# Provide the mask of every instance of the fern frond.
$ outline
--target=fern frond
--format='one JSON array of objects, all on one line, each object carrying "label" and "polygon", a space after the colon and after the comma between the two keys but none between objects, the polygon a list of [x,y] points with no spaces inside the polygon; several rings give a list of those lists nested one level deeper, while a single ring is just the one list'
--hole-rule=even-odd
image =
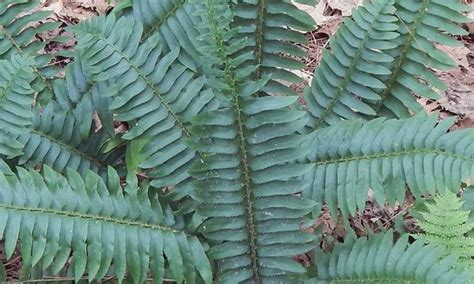
[{"label": "fern frond", "polygon": [[195,26],[198,21],[194,13],[197,9],[197,5],[188,0],[164,0],[160,1],[150,0],[135,0],[132,7],[135,20],[143,25],[144,29],[141,40],[145,40],[152,36],[160,35],[160,42],[165,44],[167,49],[174,49],[180,45],[188,54],[182,54],[180,59],[184,61],[194,61],[197,54],[194,41],[199,36]]},{"label": "fern frond", "polygon": [[189,177],[187,170],[196,158],[196,153],[182,143],[183,139],[190,137],[188,126],[190,119],[198,113],[216,108],[218,104],[211,90],[205,87],[206,78],[196,74],[177,60],[179,49],[164,53],[158,34],[141,43],[142,27],[129,18],[124,17],[117,21],[112,17],[99,17],[83,23],[75,28],[79,40],[78,49],[82,50],[82,59],[95,80],[108,81],[113,86],[104,94],[111,97],[109,108],[115,115],[116,120],[129,122],[131,128],[122,138],[128,140],[147,140],[140,154],[146,159],[139,165],[155,180],[151,184],[156,187],[176,186],[185,192],[191,188],[187,184]]},{"label": "fern frond", "polygon": [[318,253],[316,260],[318,277],[306,283],[345,283],[349,282],[366,283],[440,283],[469,283],[472,272],[466,271],[459,271],[454,268],[458,260],[453,256],[443,257],[443,249],[433,245],[424,245],[423,239],[410,244],[407,235],[402,236],[394,245],[392,231],[382,234],[376,234],[369,239],[361,238],[354,240],[348,237],[344,244],[338,245],[331,254]]},{"label": "fern frond", "polygon": [[462,14],[470,10],[468,6],[461,4],[459,0],[426,0],[422,1],[396,0],[397,15],[400,20],[399,29],[400,37],[396,39],[397,47],[386,52],[397,60],[387,65],[393,73],[382,80],[387,87],[381,94],[382,100],[376,103],[375,110],[389,116],[400,117],[407,117],[422,110],[422,106],[418,103],[412,93],[431,99],[439,99],[438,92],[448,90],[444,84],[431,69],[446,70],[457,66],[455,62],[443,51],[436,47],[436,43],[451,46],[459,46],[463,44],[450,36],[468,35],[468,32],[458,26],[458,24],[472,21]]},{"label": "fern frond", "polygon": [[83,123],[82,118],[77,118],[70,112],[65,112],[60,109],[55,108],[55,104],[51,103],[41,110],[37,109],[34,112],[33,123],[27,134],[23,134],[18,137],[19,142],[23,144],[23,155],[20,155],[19,164],[32,167],[44,164],[49,165],[57,171],[62,172],[67,168],[75,170],[82,174],[86,174],[89,170],[104,175],[107,171],[107,166],[116,165],[124,155],[124,151],[119,149],[106,154],[101,153],[102,148],[109,137],[107,133],[102,129],[96,132],[95,127],[95,123],[90,122],[89,129],[89,134],[85,137],[81,137],[80,131],[76,131]]},{"label": "fern frond", "polygon": [[426,203],[426,209],[420,212],[421,218],[417,223],[424,232],[422,235],[415,235],[415,237],[420,237],[425,239],[427,243],[444,246],[447,250],[447,254],[455,254],[467,259],[470,259],[474,254],[474,238],[465,236],[474,228],[474,223],[469,223],[469,219],[470,211],[462,210],[463,202],[457,195],[451,192],[446,192],[435,197],[432,203]]},{"label": "fern frond", "polygon": [[234,13],[233,27],[238,28],[239,32],[234,39],[238,41],[243,39],[247,39],[247,46],[240,52],[243,54],[253,51],[253,58],[244,62],[249,65],[257,66],[252,79],[256,81],[271,75],[272,79],[265,85],[262,91],[269,94],[290,94],[294,96],[295,92],[281,82],[299,82],[301,79],[289,70],[299,70],[304,68],[305,64],[294,58],[297,57],[304,57],[306,53],[296,45],[307,43],[307,39],[301,31],[313,31],[315,24],[314,19],[305,12],[300,10],[290,0],[274,1],[258,1],[238,0],[236,4],[231,8]]},{"label": "fern frond", "polygon": [[34,91],[30,85],[35,77],[31,67],[32,61],[26,58],[15,55],[8,61],[4,60],[0,60],[0,148],[0,154],[4,155],[10,158],[21,155],[23,145],[16,139],[18,135],[26,133],[31,123]]},{"label": "fern frond", "polygon": [[191,132],[196,138],[188,142],[204,157],[190,170],[195,180],[196,197],[202,205],[197,212],[206,218],[200,228],[205,237],[213,244],[209,252],[210,257],[217,262],[217,272],[216,281],[220,283],[237,282],[268,283],[273,282],[286,283],[291,282],[291,274],[305,272],[304,268],[290,257],[306,252],[313,247],[314,236],[301,232],[300,221],[311,209],[314,203],[293,194],[303,189],[304,182],[301,178],[308,166],[293,161],[306,155],[301,147],[303,137],[294,134],[305,125],[304,112],[295,110],[294,104],[298,97],[252,97],[261,89],[262,83],[238,80],[238,64],[231,64],[230,49],[226,37],[229,31],[226,26],[220,25],[221,21],[214,21],[215,17],[231,17],[226,1],[218,1],[207,0],[205,4],[209,27],[214,39],[215,48],[210,48],[209,51],[216,51],[215,58],[220,59],[216,64],[223,67],[222,79],[224,84],[222,108],[199,115],[193,121]]},{"label": "fern frond", "polygon": [[18,176],[0,173],[1,194],[0,199],[0,231],[4,239],[7,258],[11,257],[18,241],[24,264],[33,266],[41,260],[44,269],[51,268],[55,274],[65,266],[72,254],[74,274],[76,281],[87,271],[89,281],[102,279],[112,266],[120,282],[124,279],[126,274],[136,283],[143,282],[150,268],[155,283],[161,283],[166,266],[169,270],[178,283],[186,280],[189,284],[197,281],[196,269],[208,284],[211,280],[210,267],[201,244],[198,239],[174,228],[164,214],[155,194],[148,193],[147,187],[138,188],[135,180],[130,177],[123,193],[119,178],[113,170],[109,170],[108,185],[98,176],[89,172],[83,180],[78,173],[69,170],[66,179],[45,166],[43,176],[32,170],[18,169]]},{"label": "fern frond", "polygon": [[404,120],[390,120],[378,119],[367,122],[360,120],[341,122],[333,126],[315,131],[308,145],[312,152],[308,157],[314,166],[312,176],[313,183],[306,194],[310,198],[319,202],[327,202],[332,212],[336,213],[339,207],[345,216],[355,213],[357,208],[364,210],[369,188],[372,189],[378,202],[382,204],[386,201],[393,205],[396,201],[403,202],[405,195],[405,184],[407,184],[416,197],[447,188],[454,192],[460,188],[462,182],[473,176],[474,164],[474,148],[472,142],[474,138],[474,131],[469,129],[445,133],[453,123],[453,119],[447,119],[437,124],[437,116],[420,115]]},{"label": "fern frond", "polygon": [[352,119],[367,115],[371,116],[376,114],[372,106],[364,102],[361,98],[372,100],[381,100],[380,92],[386,87],[378,75],[390,75],[391,72],[385,65],[396,60],[383,51],[397,47],[395,42],[398,35],[398,19],[395,15],[394,0],[377,0],[371,2],[367,2],[353,12],[352,18],[346,18],[330,42],[330,50],[324,50],[320,65],[315,72],[311,87],[305,89],[305,99],[308,111],[311,116],[309,126],[314,129],[334,124],[343,119]]},{"label": "fern frond", "polygon": [[30,56],[35,59],[31,67],[36,77],[31,86],[39,93],[37,97],[47,99],[52,94],[52,87],[50,79],[56,76],[59,70],[57,67],[49,65],[53,55],[45,54],[43,50],[47,42],[43,42],[34,38],[37,34],[58,28],[61,23],[55,22],[50,22],[38,23],[46,18],[51,12],[49,11],[42,11],[30,12],[40,4],[40,0],[8,0],[0,2],[0,59],[10,60],[11,56],[17,54],[23,56]]}]

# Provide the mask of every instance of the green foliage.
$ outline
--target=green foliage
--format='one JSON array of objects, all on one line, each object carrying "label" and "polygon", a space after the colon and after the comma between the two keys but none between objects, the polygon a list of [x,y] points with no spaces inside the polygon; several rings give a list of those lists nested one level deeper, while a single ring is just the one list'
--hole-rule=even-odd
[{"label": "green foliage", "polygon": [[386,87],[380,94],[383,100],[376,102],[375,110],[382,115],[392,117],[408,117],[412,114],[423,110],[411,93],[430,99],[439,99],[438,92],[447,90],[446,86],[438,78],[432,69],[444,70],[456,67],[455,62],[443,51],[438,48],[436,44],[452,46],[458,46],[462,44],[450,36],[467,35],[466,31],[457,25],[471,21],[463,13],[471,9],[455,0],[428,0],[424,1],[396,0],[397,15],[400,19],[399,29],[400,37],[395,40],[397,47],[386,52],[391,56],[397,59],[388,65],[393,74],[382,79]]},{"label": "green foliage", "polygon": [[424,203],[426,210],[420,211],[421,219],[418,224],[424,233],[417,236],[425,239],[428,243],[445,246],[447,250],[445,254],[455,254],[470,260],[474,253],[474,238],[465,236],[474,228],[474,224],[469,222],[470,211],[461,210],[463,203],[460,198],[450,191],[436,196],[433,203]]},{"label": "green foliage", "polygon": [[393,232],[389,231],[385,233],[375,235],[369,239],[361,238],[355,240],[349,237],[344,243],[336,246],[331,254],[319,252],[317,260],[318,277],[306,283],[345,283],[349,282],[366,283],[457,283],[468,283],[473,271],[466,270],[461,272],[455,269],[456,257],[444,257],[443,248],[432,245],[424,245],[424,240],[419,240],[410,245],[407,235],[402,236],[394,245],[393,240]]},{"label": "green foliage", "polygon": [[330,43],[330,51],[324,50],[321,66],[316,70],[311,89],[305,89],[305,96],[312,119],[308,125],[314,129],[334,124],[341,120],[351,119],[360,117],[373,118],[378,116],[404,118],[424,110],[411,93],[431,99],[439,99],[438,91],[446,91],[446,87],[431,69],[447,70],[456,66],[446,53],[437,48],[435,44],[458,46],[460,43],[449,35],[464,35],[468,33],[456,25],[470,21],[462,13],[470,9],[456,0],[443,1],[439,0],[414,1],[410,0],[377,0],[366,4],[354,11],[352,19],[346,19]]},{"label": "green foliage", "polygon": [[172,276],[178,281],[195,282],[197,275],[194,271],[199,271],[206,282],[210,282],[210,268],[201,243],[195,238],[178,229],[166,215],[158,201],[155,194],[148,191],[148,186],[137,187],[135,177],[130,176],[126,186],[122,189],[119,176],[110,168],[107,186],[101,178],[89,172],[83,180],[76,171],[68,170],[65,178],[46,166],[43,175],[31,170],[18,169],[18,177],[12,173],[0,174],[2,193],[0,197],[0,231],[5,242],[5,253],[9,259],[13,254],[17,241],[21,242],[21,253],[25,264],[34,266],[41,260],[44,269],[50,268],[53,273],[58,273],[67,263],[72,252],[74,274],[76,281],[87,271],[89,280],[102,279],[108,272],[112,263],[115,274],[121,282],[126,274],[135,282],[143,282],[150,267],[155,284],[163,280],[165,266],[170,268]]},{"label": "green foliage", "polygon": [[373,192],[378,202],[383,205],[386,200],[393,205],[396,201],[403,202],[405,195],[405,183],[416,197],[429,193],[435,193],[435,189],[447,188],[457,193],[462,182],[473,176],[474,162],[474,133],[472,129],[468,129],[446,133],[453,123],[451,118],[438,123],[437,117],[420,114],[412,118],[401,120],[387,120],[382,118],[366,122],[362,120],[353,120],[339,123],[312,133],[307,146],[313,150],[308,157],[314,167],[311,175],[312,185],[305,193],[308,197],[321,203],[326,202],[334,214],[338,207],[344,215],[354,214],[356,209],[364,210],[369,187]]},{"label": "green foliage", "polygon": [[232,8],[234,13],[233,26],[238,28],[238,33],[233,39],[237,41],[244,39],[246,40],[246,45],[241,51],[239,55],[252,52],[253,56],[245,60],[244,65],[252,65],[256,68],[252,76],[252,80],[258,80],[271,75],[271,80],[263,87],[262,92],[268,94],[295,95],[294,91],[281,82],[298,82],[302,79],[288,70],[299,70],[305,67],[305,65],[293,57],[304,57],[305,53],[295,44],[303,44],[307,43],[307,39],[301,31],[312,31],[315,25],[314,20],[307,13],[300,10],[290,1],[286,0],[280,1],[260,1],[238,0]]},{"label": "green foliage", "polygon": [[[58,26],[49,22],[30,28],[47,13],[31,11],[39,1],[9,0],[0,5],[0,231],[8,259],[19,250],[23,262],[22,278],[38,281],[49,275],[71,276],[76,280],[100,281],[107,279],[135,283],[173,281],[180,283],[296,283],[307,280],[311,283],[369,282],[464,283],[473,276],[459,266],[455,255],[422,240],[410,243],[405,235],[394,244],[393,233],[375,234],[369,240],[349,237],[331,253],[318,250],[318,234],[302,230],[319,214],[322,204],[327,204],[334,215],[341,213],[344,218],[363,210],[370,188],[379,204],[403,202],[407,185],[417,198],[445,189],[456,191],[473,176],[474,163],[473,130],[448,131],[454,121],[423,114],[412,93],[432,99],[444,87],[431,69],[444,69],[453,64],[434,44],[458,44],[448,36],[465,34],[456,24],[467,21],[462,14],[466,7],[454,0],[372,0],[355,10],[332,39],[310,87],[305,90],[306,109],[297,104],[298,98],[287,84],[301,80],[293,71],[305,67],[297,58],[306,56],[299,45],[306,43],[305,31],[313,30],[315,22],[290,0],[126,0],[108,15],[92,18],[71,28],[78,42],[72,63],[62,70],[63,78],[54,78],[56,68],[48,68],[51,56],[42,54],[45,43],[35,39],[36,33]],[[314,250],[313,266],[308,269],[294,259]],[[466,214],[453,213],[454,228],[465,223]],[[427,215],[427,233],[441,223]],[[314,4],[314,0],[298,0],[299,4]],[[449,198],[438,199],[457,208]],[[465,234],[461,225],[456,236]]]},{"label": "green foliage", "polygon": [[392,49],[397,46],[393,39],[399,38],[397,20],[395,13],[394,1],[376,0],[355,10],[352,18],[346,18],[330,42],[330,51],[324,50],[320,66],[315,72],[311,89],[305,89],[305,97],[312,120],[309,125],[314,128],[318,128],[336,123],[342,119],[352,119],[362,116],[359,114],[376,115],[374,109],[360,98],[376,101],[381,99],[380,92],[386,87],[378,77],[382,75],[390,75],[391,71],[386,66],[388,62],[392,62],[396,59],[384,52],[388,49]]},{"label": "green foliage", "polygon": [[209,36],[204,38],[214,39],[214,48],[208,46],[206,55],[211,55],[216,52],[214,59],[208,58],[209,62],[217,62],[217,67],[223,71],[222,85],[225,107],[197,116],[193,121],[191,132],[195,139],[189,143],[204,156],[191,170],[198,199],[202,205],[198,209],[199,214],[207,217],[200,229],[206,238],[216,243],[209,251],[210,258],[217,261],[218,274],[215,281],[224,283],[229,282],[254,281],[260,283],[292,281],[288,278],[287,273],[302,273],[306,270],[290,258],[311,250],[314,236],[300,232],[299,222],[312,207],[311,201],[293,195],[302,185],[301,178],[308,166],[292,162],[306,153],[300,147],[302,137],[294,134],[296,130],[301,129],[305,125],[304,112],[289,109],[297,99],[296,97],[272,97],[256,98],[251,95],[258,92],[263,84],[256,82],[243,81],[246,75],[233,66],[232,55],[245,47],[244,43],[227,47],[224,38],[229,38],[233,31],[226,30],[231,14],[225,1],[206,1],[207,24],[210,32]]},{"label": "green foliage", "polygon": [[[37,34],[49,31],[59,27],[60,23],[56,22],[45,22],[38,24],[38,21],[43,21],[52,12],[46,11],[42,11],[30,12],[40,4],[40,0],[7,0],[0,2],[0,59],[5,60],[9,60],[12,56],[19,55],[23,57],[32,56],[34,61],[30,66],[34,71],[35,79],[31,86],[39,93],[38,96],[44,100],[48,100],[51,96],[52,85],[50,79],[55,77],[59,71],[57,67],[49,64],[53,56],[42,52],[48,42],[41,41],[36,38]],[[62,38],[56,38],[58,42]]]},{"label": "green foliage", "polygon": [[129,122],[131,128],[122,138],[126,140],[147,140],[141,154],[146,159],[138,166],[148,170],[148,174],[154,179],[152,185],[156,187],[177,186],[177,191],[189,192],[189,176],[186,171],[196,158],[196,153],[182,143],[183,139],[190,137],[189,122],[198,112],[216,109],[217,103],[210,89],[206,89],[204,77],[198,75],[178,61],[179,48],[166,53],[157,36],[152,36],[140,44],[143,28],[131,19],[124,17],[116,21],[114,17],[99,17],[74,27],[79,40],[78,49],[83,50],[81,57],[92,78],[97,81],[108,81],[111,86],[104,91],[106,97],[110,97],[109,110],[115,114],[115,119]]},{"label": "green foliage", "polygon": [[31,62],[26,58],[15,55],[9,61],[5,60],[0,61],[0,96],[0,154],[10,158],[15,157],[21,154],[22,144],[16,138],[16,136],[27,132],[27,128],[31,125],[34,90],[32,89],[31,84],[35,77],[34,77],[32,68],[30,67]]}]

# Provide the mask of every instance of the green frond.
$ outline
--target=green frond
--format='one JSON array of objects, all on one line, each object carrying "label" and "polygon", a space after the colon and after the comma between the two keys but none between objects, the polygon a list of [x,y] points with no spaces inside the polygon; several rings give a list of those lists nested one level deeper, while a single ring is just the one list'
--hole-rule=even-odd
[{"label": "green frond", "polygon": [[154,179],[151,185],[158,187],[177,186],[176,190],[185,194],[189,191],[187,170],[197,157],[195,152],[184,145],[183,139],[190,138],[189,121],[197,114],[217,107],[218,103],[211,90],[205,87],[206,78],[196,74],[177,60],[180,50],[176,49],[169,52],[164,52],[158,36],[153,36],[141,44],[142,26],[131,19],[124,17],[117,21],[112,17],[99,17],[80,24],[75,29],[78,39],[78,49],[82,51],[81,57],[95,81],[109,81],[111,87],[102,94],[112,99],[109,105],[110,111],[116,114],[115,119],[119,121],[128,121],[131,128],[122,138],[126,140],[146,141],[140,154],[144,159],[139,167],[147,170],[148,175]]},{"label": "green frond", "polygon": [[62,112],[69,112],[76,119],[78,123],[77,127],[79,130],[81,138],[85,140],[89,137],[94,115],[96,113],[101,125],[111,137],[115,137],[113,115],[109,109],[109,105],[112,99],[101,94],[108,88],[107,82],[96,82],[89,77],[84,69],[84,65],[80,56],[76,54],[73,62],[69,63],[65,70],[65,74],[64,78],[55,80],[53,86],[55,101],[60,107]]},{"label": "green frond", "polygon": [[380,75],[390,75],[391,71],[385,66],[387,63],[394,62],[394,58],[384,53],[388,49],[392,49],[397,46],[396,39],[399,35],[398,30],[398,19],[395,14],[394,0],[377,0],[375,1],[367,2],[353,12],[352,18],[346,18],[335,35],[330,41],[330,50],[324,50],[322,60],[315,72],[311,87],[305,89],[305,99],[308,111],[311,117],[309,126],[316,129],[336,123],[344,119],[352,119],[365,116],[372,116],[376,114],[372,106],[361,99],[375,100],[381,100],[380,92],[387,86],[379,79]]},{"label": "green frond", "polygon": [[[197,10],[196,15],[200,15],[202,20],[197,26],[200,35],[197,39],[200,54],[199,59],[202,65],[204,72],[208,78],[208,85],[213,87],[215,94],[224,102],[229,101],[229,96],[226,95],[234,89],[238,83],[248,79],[255,71],[257,67],[251,65],[249,66],[244,63],[253,58],[252,51],[245,53],[243,51],[247,45],[247,39],[242,39],[228,44],[228,41],[234,38],[239,30],[231,27],[231,23],[233,19],[233,15],[226,1],[218,0],[205,0],[206,5],[214,5],[213,9],[203,9]],[[250,81],[249,85],[254,84]]]},{"label": "green frond", "polygon": [[417,223],[424,232],[422,235],[415,235],[416,238],[420,237],[425,239],[427,243],[445,246],[447,250],[446,254],[455,254],[467,259],[470,259],[474,254],[474,238],[465,236],[474,228],[474,223],[469,222],[470,211],[462,210],[463,202],[457,195],[451,192],[446,192],[435,197],[433,203],[425,203],[426,209],[420,212],[421,218]]},{"label": "green frond", "polygon": [[[304,253],[313,248],[314,235],[301,232],[300,223],[314,205],[311,201],[305,200],[295,194],[303,189],[305,183],[301,178],[309,166],[294,161],[305,156],[305,151],[300,147],[304,138],[295,133],[305,125],[304,112],[295,110],[296,97],[254,97],[263,84],[259,82],[240,81],[235,67],[229,64],[231,59],[228,55],[229,44],[225,39],[226,29],[210,18],[210,29],[216,39],[215,44],[222,47],[208,50],[219,52],[214,56],[221,59],[217,64],[224,62],[224,85],[228,87],[223,92],[224,98],[221,109],[198,115],[193,121],[192,134],[195,138],[190,140],[189,144],[202,154],[202,160],[190,169],[194,179],[195,197],[201,204],[197,212],[206,218],[199,228],[212,245],[208,253],[217,264],[216,283],[250,282],[255,283],[291,283],[291,275],[305,272],[304,268],[290,257]],[[227,1],[205,1],[208,16],[219,15],[229,15]]]},{"label": "green frond", "polygon": [[18,241],[24,265],[33,266],[41,261],[44,269],[50,269],[56,273],[72,260],[76,281],[87,272],[89,281],[102,279],[111,268],[121,282],[126,275],[136,283],[143,282],[150,268],[154,283],[160,283],[164,276],[164,270],[168,269],[177,282],[195,283],[198,276],[196,269],[208,284],[211,280],[210,267],[201,244],[198,239],[174,228],[169,219],[164,217],[164,213],[155,194],[148,193],[147,187],[138,188],[135,180],[130,177],[124,191],[121,187],[119,177],[110,169],[107,186],[100,177],[89,172],[83,180],[76,172],[68,170],[66,178],[61,176],[46,166],[42,175],[32,170],[18,169],[18,176],[0,173],[1,192],[0,197],[0,231],[5,243],[5,251],[7,258],[11,257]]},{"label": "green frond", "polygon": [[456,66],[446,53],[436,47],[436,44],[457,46],[462,43],[451,36],[466,35],[468,33],[457,25],[469,21],[463,14],[468,8],[457,0],[442,1],[425,0],[421,1],[403,0],[375,0],[364,4],[354,11],[351,18],[346,18],[330,42],[330,50],[324,50],[320,66],[315,71],[311,87],[305,89],[305,98],[311,118],[309,125],[312,129],[328,126],[343,120],[358,118],[371,118],[381,116],[392,118],[405,118],[423,110],[413,94],[431,99],[439,98],[438,93],[447,88],[432,69],[448,69]]},{"label": "green frond", "polygon": [[457,64],[444,52],[435,45],[459,46],[463,44],[451,36],[465,35],[469,33],[457,25],[472,21],[462,14],[470,9],[468,6],[461,4],[459,0],[425,0],[421,1],[403,0],[396,0],[397,15],[400,21],[399,28],[400,37],[395,40],[397,47],[386,52],[397,60],[386,65],[393,73],[382,79],[386,87],[384,91],[380,93],[382,100],[376,103],[375,110],[387,116],[398,117],[406,117],[423,109],[416,99],[411,93],[430,99],[439,99],[439,91],[446,91],[447,87],[431,69],[443,70],[454,68]]},{"label": "green frond", "polygon": [[246,38],[247,43],[245,48],[241,52],[243,55],[249,52],[253,52],[253,57],[245,62],[244,64],[257,66],[252,78],[256,81],[269,76],[272,78],[264,87],[262,91],[268,94],[295,94],[295,92],[281,82],[298,82],[302,79],[290,71],[303,69],[306,65],[297,59],[299,57],[305,57],[305,52],[297,45],[307,43],[307,39],[303,33],[314,29],[315,23],[312,17],[305,12],[300,10],[290,0],[260,0],[256,1],[244,0],[238,0],[232,8],[234,14],[233,27],[237,28],[239,32],[235,37],[236,42]]},{"label": "green frond", "polygon": [[452,118],[437,123],[437,117],[420,114],[412,118],[401,120],[392,120],[378,119],[367,122],[360,120],[342,122],[314,132],[307,146],[311,149],[309,158],[313,165],[313,172],[311,173],[312,185],[305,194],[309,198],[321,203],[325,201],[334,214],[339,207],[345,216],[355,213],[356,209],[364,210],[369,188],[374,192],[376,200],[382,204],[386,201],[393,205],[396,201],[403,202],[405,195],[405,184],[407,184],[416,197],[448,188],[452,191],[458,191],[462,182],[473,176],[474,166],[474,131],[469,129],[445,133],[453,123]]},{"label": "green frond", "polygon": [[22,144],[16,138],[17,136],[27,132],[28,127],[32,124],[32,111],[34,91],[30,85],[35,78],[31,66],[31,60],[15,55],[8,61],[4,60],[0,60],[0,148],[0,154],[4,155],[11,158],[22,154]]},{"label": "green frond", "polygon": [[24,154],[19,157],[19,164],[34,167],[42,164],[51,166],[57,171],[62,172],[67,168],[75,170],[82,174],[86,174],[90,170],[105,176],[107,171],[107,167],[113,165],[119,166],[118,163],[124,155],[123,149],[117,149],[105,154],[101,153],[102,148],[109,137],[107,133],[103,129],[96,131],[95,123],[90,122],[88,135],[85,137],[81,137],[80,128],[83,120],[74,116],[72,112],[65,112],[51,103],[41,110],[36,108],[34,112],[33,123],[28,132],[19,136],[18,141],[24,145],[22,150]]},{"label": "green frond", "polygon": [[30,56],[34,58],[34,62],[31,67],[34,71],[36,77],[31,86],[39,93],[37,97],[46,99],[51,96],[52,87],[49,79],[55,77],[59,70],[57,67],[49,65],[53,55],[46,54],[42,51],[47,43],[36,39],[37,34],[58,28],[60,24],[59,22],[38,22],[43,20],[52,12],[48,11],[42,11],[30,12],[40,4],[40,0],[5,0],[0,3],[0,59],[10,60],[11,56],[17,54],[23,56]]},{"label": "green frond", "polygon": [[181,47],[185,50],[187,54],[182,54],[180,59],[184,61],[183,64],[186,65],[185,61],[194,61],[197,54],[194,41],[199,36],[195,26],[198,20],[194,13],[198,5],[194,4],[189,0],[163,0],[159,1],[151,0],[133,0],[133,15],[136,21],[141,23],[145,29],[141,39],[145,41],[148,37],[159,35],[161,42],[165,44],[167,49],[174,49],[177,47]]},{"label": "green frond", "polygon": [[419,240],[410,244],[407,235],[402,236],[394,245],[393,238],[393,231],[382,234],[376,234],[369,239],[361,238],[354,240],[349,237],[344,243],[335,247],[331,254],[321,252],[317,253],[316,263],[318,276],[314,279],[308,281],[305,283],[378,283],[382,284],[389,283],[417,283],[421,284],[468,283],[473,271],[458,271],[455,267],[458,260],[453,256],[444,257],[442,248],[432,245],[424,245],[424,240]]}]

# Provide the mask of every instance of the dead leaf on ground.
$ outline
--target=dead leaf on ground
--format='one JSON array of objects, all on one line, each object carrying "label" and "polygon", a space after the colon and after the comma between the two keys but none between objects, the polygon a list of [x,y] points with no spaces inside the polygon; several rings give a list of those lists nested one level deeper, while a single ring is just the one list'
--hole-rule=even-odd
[{"label": "dead leaf on ground", "polygon": [[363,0],[327,0],[328,5],[333,9],[335,9],[340,10],[343,16],[348,16],[352,15],[352,10],[363,3]]}]

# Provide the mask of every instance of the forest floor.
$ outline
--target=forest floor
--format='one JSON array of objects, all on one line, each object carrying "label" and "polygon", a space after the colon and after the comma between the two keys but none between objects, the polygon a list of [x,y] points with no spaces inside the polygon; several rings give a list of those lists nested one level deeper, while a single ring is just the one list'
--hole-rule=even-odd
[{"label": "forest floor", "polygon": [[[449,71],[438,72],[441,79],[449,86],[449,90],[441,95],[441,100],[435,101],[419,99],[428,113],[439,113],[441,118],[452,116],[457,116],[456,128],[474,127],[474,23],[463,27],[471,33],[461,39],[463,45],[459,47],[442,47],[458,64],[457,68]],[[303,47],[308,51],[308,56],[301,59],[307,64],[307,68],[299,73],[305,82],[291,86],[298,91],[302,91],[304,85],[311,82],[313,70],[318,66],[322,52],[331,37],[336,31],[345,16],[349,16],[356,5],[361,4],[362,0],[320,0],[316,7],[301,5],[302,8],[315,18],[318,25],[313,32],[307,33],[309,44]],[[413,197],[407,193],[406,202],[394,208],[378,205],[370,195],[365,210],[350,220],[352,226],[358,235],[365,235],[370,230],[376,231],[382,228],[396,228],[403,225],[405,231],[417,231],[416,225],[408,212],[413,205]],[[62,22],[61,27],[54,32],[41,35],[45,40],[58,35],[67,35],[65,28],[96,15],[107,14],[118,0],[42,0],[39,10],[48,10],[52,12],[48,20]],[[321,232],[326,240],[322,245],[327,248],[331,246],[333,242],[344,238],[345,233],[342,225],[330,217],[327,208],[322,213],[313,228]],[[21,262],[20,256],[16,254],[5,266],[8,279],[13,280],[19,277]],[[69,42],[58,44],[47,45],[46,52],[54,53],[71,50],[75,46],[75,41],[73,37]],[[56,63],[62,65],[69,63],[70,58],[58,56]],[[473,0],[463,0],[468,4],[474,6]],[[304,262],[308,260],[303,255],[299,261]],[[474,11],[470,15],[474,22]]]}]

